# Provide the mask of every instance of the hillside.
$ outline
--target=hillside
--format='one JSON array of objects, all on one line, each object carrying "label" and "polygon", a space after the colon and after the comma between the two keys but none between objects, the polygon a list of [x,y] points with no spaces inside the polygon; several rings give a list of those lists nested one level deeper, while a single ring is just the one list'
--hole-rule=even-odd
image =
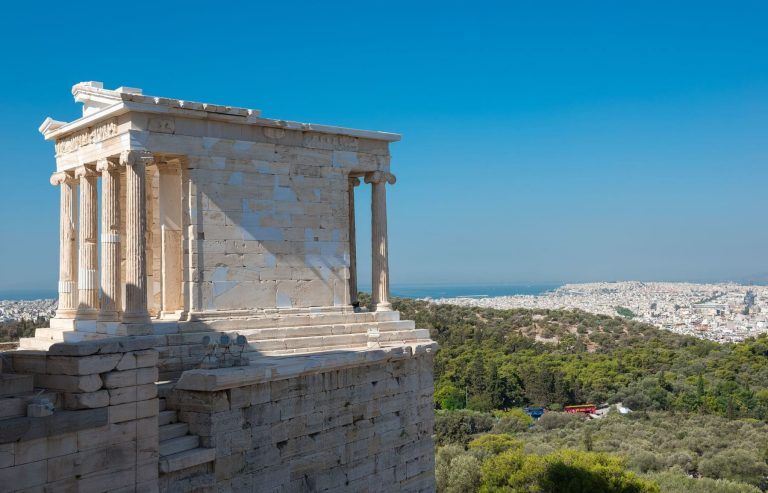
[{"label": "hillside", "polygon": [[[584,491],[694,493],[740,493],[766,491],[768,479],[768,337],[763,336],[736,344],[721,344],[677,334],[625,319],[564,310],[500,310],[431,304],[423,301],[400,299],[394,303],[404,318],[415,319],[419,328],[428,328],[441,347],[435,358],[436,439],[438,444],[436,467],[438,491]],[[557,411],[567,404],[621,402],[634,411],[627,416],[611,413],[606,418],[592,421]],[[518,408],[530,404],[546,406],[549,412],[536,424]]]},{"label": "hillside", "polygon": [[535,404],[556,409],[564,405],[588,402],[621,402],[635,410],[661,410],[764,419],[768,416],[768,335],[735,344],[721,344],[660,330],[650,325],[578,311],[552,310],[500,310],[431,304],[425,301],[399,299],[394,303],[404,318],[414,319],[419,327],[429,329],[441,346],[435,361],[436,401],[440,409],[468,408],[483,411]]}]

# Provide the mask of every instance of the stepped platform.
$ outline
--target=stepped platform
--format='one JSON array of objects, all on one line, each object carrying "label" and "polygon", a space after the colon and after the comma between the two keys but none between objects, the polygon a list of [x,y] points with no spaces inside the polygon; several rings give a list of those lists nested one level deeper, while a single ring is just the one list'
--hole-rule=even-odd
[{"label": "stepped platform", "polygon": [[[242,355],[252,360],[265,356],[281,356],[386,346],[400,345],[429,340],[429,330],[417,329],[413,321],[401,320],[398,311],[383,311],[377,312],[342,310],[333,311],[308,311],[298,312],[293,309],[293,313],[276,311],[258,316],[215,318],[202,320],[178,321],[156,320],[147,326],[146,337],[155,337],[154,347],[160,352],[159,372],[162,378],[178,378],[183,371],[198,367],[209,350],[202,342],[207,335],[213,342],[226,334],[233,338],[237,335],[245,336],[247,342]],[[61,342],[82,342],[111,336],[105,334],[46,328],[36,330],[35,338],[26,338],[21,340],[19,349],[34,350],[46,350],[53,344]]]}]

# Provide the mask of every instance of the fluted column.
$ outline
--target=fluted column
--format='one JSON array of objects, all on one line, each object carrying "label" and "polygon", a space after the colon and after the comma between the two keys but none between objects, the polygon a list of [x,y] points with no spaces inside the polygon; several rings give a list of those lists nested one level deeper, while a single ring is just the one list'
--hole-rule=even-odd
[{"label": "fluted column", "polygon": [[349,275],[350,304],[355,308],[359,307],[357,277],[356,245],[355,209],[355,200],[354,191],[355,187],[360,185],[360,179],[356,177],[349,177],[348,198],[349,210],[348,214],[349,230],[349,256],[350,258]]},{"label": "fluted column", "polygon": [[60,250],[58,291],[59,295],[58,307],[56,313],[56,319],[71,319],[75,318],[78,300],[77,279],[77,248],[76,219],[75,215],[76,207],[75,197],[76,193],[76,180],[71,172],[59,172],[52,175],[51,184],[55,186],[60,186]]},{"label": "fluted column", "polygon": [[382,171],[376,171],[365,175],[365,182],[372,184],[372,201],[371,205],[372,219],[372,310],[377,311],[391,310],[391,305],[389,301],[388,239],[387,232],[386,193],[386,183],[395,184],[395,176],[390,173]]},{"label": "fluted column", "polygon": [[102,186],[101,281],[101,294],[99,320],[104,321],[117,321],[120,308],[120,222],[119,199],[119,172],[117,163],[104,159],[97,162],[97,171],[101,172]]},{"label": "fluted column", "polygon": [[147,306],[147,266],[145,233],[147,221],[146,212],[146,165],[152,162],[152,155],[145,151],[124,151],[120,157],[120,164],[126,166],[126,264],[125,272],[126,294],[125,311],[122,318],[125,323],[145,323],[149,321],[149,316]]},{"label": "fluted column", "polygon": [[97,233],[98,229],[97,218],[98,209],[97,186],[97,174],[91,166],[81,166],[75,170],[75,176],[79,179],[80,193],[79,224],[79,242],[78,299],[77,319],[95,319],[98,313],[99,299],[98,256]]}]

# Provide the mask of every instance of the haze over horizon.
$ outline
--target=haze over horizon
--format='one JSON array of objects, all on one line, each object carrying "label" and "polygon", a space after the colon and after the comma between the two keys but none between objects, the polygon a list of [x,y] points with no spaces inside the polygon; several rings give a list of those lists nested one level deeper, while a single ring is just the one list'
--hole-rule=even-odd
[{"label": "haze over horizon", "polygon": [[[80,106],[71,99],[70,87],[79,81],[102,80],[108,89],[123,85],[143,88],[146,94],[259,108],[265,116],[403,133],[403,141],[392,146],[392,168],[399,180],[388,192],[392,284],[540,284],[610,280],[768,280],[768,229],[763,222],[768,208],[768,122],[768,4],[646,3],[639,7],[600,2],[542,7],[483,2],[465,8],[458,3],[394,3],[382,8],[349,3],[270,5],[232,4],[179,9],[172,3],[132,4],[131,11],[152,11],[139,22],[120,5],[99,5],[102,21],[84,22],[79,11],[66,4],[17,4],[6,8],[7,24],[0,38],[5,48],[5,75],[0,81],[0,165],[6,175],[0,183],[0,291],[55,288],[58,274],[58,191],[48,183],[54,168],[53,147],[36,130],[46,116],[69,121],[79,116]],[[358,252],[370,251],[369,199],[364,186],[358,197]],[[62,52],[45,40],[81,38],[84,50]],[[362,287],[370,271],[369,255],[358,255]],[[166,33],[190,33],[189,26],[201,27],[196,35],[173,38]],[[215,20],[238,18],[239,26]]]}]

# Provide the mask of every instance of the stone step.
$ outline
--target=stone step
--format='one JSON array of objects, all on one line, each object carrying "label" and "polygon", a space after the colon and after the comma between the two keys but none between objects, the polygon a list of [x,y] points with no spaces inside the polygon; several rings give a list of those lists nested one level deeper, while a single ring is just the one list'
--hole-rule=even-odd
[{"label": "stone step", "polygon": [[33,375],[18,374],[4,373],[0,373],[0,396],[13,396],[32,392],[34,385],[34,379]]},{"label": "stone step", "polygon": [[415,328],[415,323],[409,320],[372,323],[368,322],[364,323],[313,325],[303,325],[287,327],[275,327],[252,329],[234,327],[227,331],[218,330],[187,332],[167,336],[169,345],[200,344],[204,337],[210,337],[212,341],[216,341],[224,334],[231,336],[235,334],[244,335],[250,340],[268,340],[301,337],[314,337],[338,335],[363,334],[372,328],[377,328],[382,332],[386,331],[411,330]]},{"label": "stone step", "polygon": [[33,337],[31,338],[20,338],[19,343],[19,350],[34,350],[47,351],[50,347],[55,342],[51,340],[37,339]]},{"label": "stone step", "polygon": [[186,435],[187,435],[189,428],[187,423],[177,422],[178,423],[173,423],[159,427],[159,438],[161,442]]},{"label": "stone step", "polygon": [[[349,334],[314,337],[297,337],[281,339],[252,341],[249,337],[248,352],[258,352],[263,353],[277,351],[292,351],[300,349],[323,348],[354,346],[367,346],[368,342],[373,341],[366,332],[361,334]],[[380,332],[376,340],[381,343],[390,342],[406,342],[431,338],[428,329],[407,329],[405,330],[395,330]]]},{"label": "stone step", "polygon": [[64,342],[64,330],[60,329],[44,328],[39,328],[35,330],[35,339],[44,340],[50,340],[54,342]]},{"label": "stone step", "polygon": [[[259,317],[246,317],[228,316],[217,319],[179,323],[179,332],[218,331],[227,331],[261,329],[280,327],[288,327],[363,323],[396,321],[400,319],[400,314],[396,311],[372,312],[362,311],[360,312],[325,312],[293,314],[283,313]],[[153,325],[159,323],[154,321]]]},{"label": "stone step", "polygon": [[161,456],[159,462],[159,471],[164,474],[192,467],[215,460],[215,449],[211,448],[196,448],[167,456]]},{"label": "stone step", "polygon": [[177,417],[177,412],[174,410],[168,410],[159,412],[158,417],[158,426],[162,426],[177,422],[178,418]]},{"label": "stone step", "polygon": [[161,457],[171,455],[193,449],[199,446],[199,435],[183,435],[183,436],[172,438],[168,440],[160,441],[159,446],[159,453]]}]

